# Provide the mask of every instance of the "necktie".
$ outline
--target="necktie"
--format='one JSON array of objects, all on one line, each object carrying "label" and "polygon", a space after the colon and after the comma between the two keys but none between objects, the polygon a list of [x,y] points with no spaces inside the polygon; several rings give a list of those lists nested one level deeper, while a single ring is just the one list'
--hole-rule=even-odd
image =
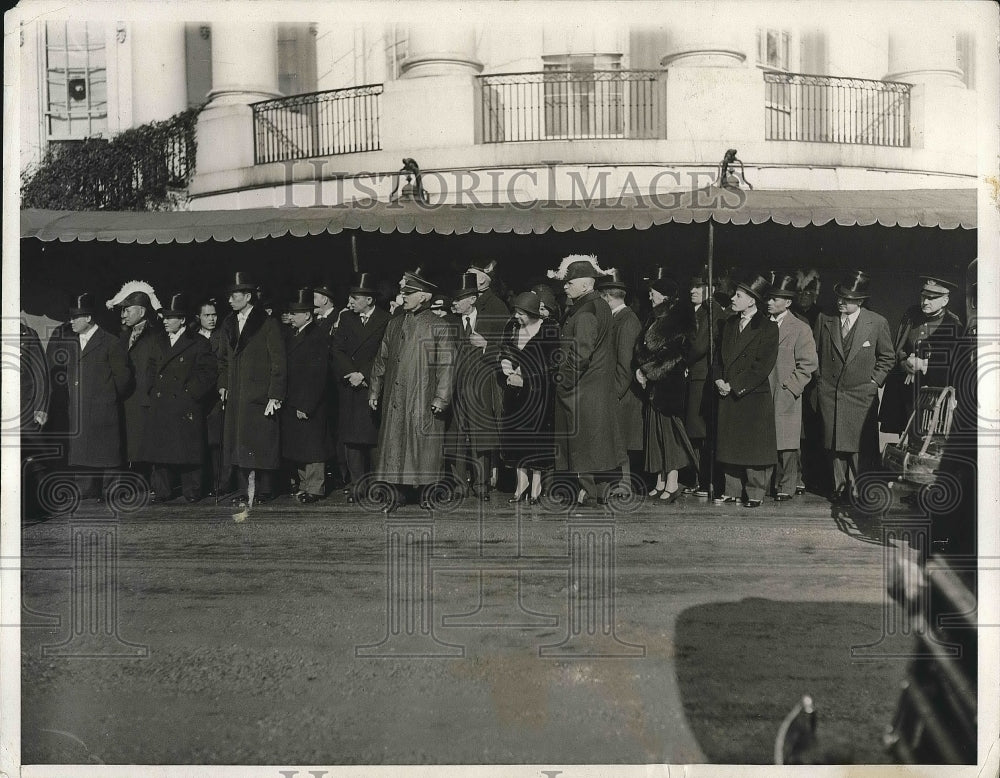
[{"label": "necktie", "polygon": [[464,333],[467,338],[471,333],[471,317],[467,315],[463,317],[464,319]]},{"label": "necktie", "polygon": [[850,321],[849,317],[845,316],[842,319],[842,328],[841,332],[842,336],[842,339],[846,339],[851,329],[850,325]]},{"label": "necktie", "polygon": [[739,330],[742,334],[749,321],[747,318],[741,317],[739,325]]},{"label": "necktie", "polygon": [[362,326],[365,327],[368,319],[368,315],[361,315],[360,317]]}]

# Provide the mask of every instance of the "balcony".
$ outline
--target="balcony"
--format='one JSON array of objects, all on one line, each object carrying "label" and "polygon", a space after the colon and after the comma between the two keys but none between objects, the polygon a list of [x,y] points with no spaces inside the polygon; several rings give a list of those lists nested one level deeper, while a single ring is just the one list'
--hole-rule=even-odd
[{"label": "balcony", "polygon": [[665,137],[665,87],[662,70],[548,70],[539,72],[478,76],[481,93],[482,143],[495,143],[591,139],[653,139]]},{"label": "balcony", "polygon": [[382,84],[375,84],[292,96],[255,103],[251,106],[253,114],[254,164],[259,164],[381,150],[380,128]]},{"label": "balcony", "polygon": [[906,148],[910,146],[910,101],[911,85],[906,83],[774,72],[764,72],[765,84],[766,140],[854,144]]}]

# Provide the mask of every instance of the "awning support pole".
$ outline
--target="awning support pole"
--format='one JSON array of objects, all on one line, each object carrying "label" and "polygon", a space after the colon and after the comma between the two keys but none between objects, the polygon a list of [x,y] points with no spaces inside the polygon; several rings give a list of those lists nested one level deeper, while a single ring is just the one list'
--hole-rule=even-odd
[{"label": "awning support pole", "polygon": [[715,363],[714,358],[715,349],[714,284],[714,220],[710,217],[708,221],[708,227],[707,285],[705,303],[708,309],[709,345],[708,354],[709,380],[713,383],[708,388],[710,393],[709,412],[706,426],[707,438],[706,442],[709,447],[707,492],[709,501],[715,498],[714,489],[715,466],[716,450],[716,417],[717,395],[714,384]]}]

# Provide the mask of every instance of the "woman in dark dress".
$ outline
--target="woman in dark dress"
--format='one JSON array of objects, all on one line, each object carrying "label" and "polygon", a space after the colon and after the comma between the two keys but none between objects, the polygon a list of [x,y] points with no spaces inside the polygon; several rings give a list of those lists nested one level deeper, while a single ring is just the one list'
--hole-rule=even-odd
[{"label": "woman in dark dress", "polygon": [[637,380],[646,391],[648,399],[644,407],[644,436],[647,472],[658,474],[656,486],[648,495],[666,503],[673,503],[681,493],[678,486],[678,470],[688,466],[698,468],[698,460],[685,430],[685,418],[687,394],[687,361],[696,329],[693,307],[679,299],[679,286],[671,278],[658,278],[651,281],[649,296],[653,305],[652,316],[636,346]]},{"label": "woman in dark dress", "polygon": [[553,321],[543,318],[541,297],[534,292],[523,292],[513,299],[514,316],[503,332],[499,355],[499,363],[503,384],[503,406],[501,420],[501,449],[503,458],[516,468],[517,481],[512,503],[530,498],[531,505],[537,505],[542,486],[542,471],[552,467],[554,459],[554,397],[550,371],[553,352],[559,345],[558,327]]}]

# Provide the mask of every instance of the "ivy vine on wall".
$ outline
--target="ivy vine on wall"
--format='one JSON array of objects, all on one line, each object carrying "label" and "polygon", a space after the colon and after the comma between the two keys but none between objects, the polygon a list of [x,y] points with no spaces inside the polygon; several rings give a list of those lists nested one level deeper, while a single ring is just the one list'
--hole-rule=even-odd
[{"label": "ivy vine on wall", "polygon": [[176,210],[185,202],[187,188],[194,173],[196,150],[195,128],[201,106],[181,112],[163,121],[153,122],[126,130],[111,139],[95,138],[71,142],[52,143],[37,166],[22,176],[22,207],[56,210],[117,210],[140,211]]}]

